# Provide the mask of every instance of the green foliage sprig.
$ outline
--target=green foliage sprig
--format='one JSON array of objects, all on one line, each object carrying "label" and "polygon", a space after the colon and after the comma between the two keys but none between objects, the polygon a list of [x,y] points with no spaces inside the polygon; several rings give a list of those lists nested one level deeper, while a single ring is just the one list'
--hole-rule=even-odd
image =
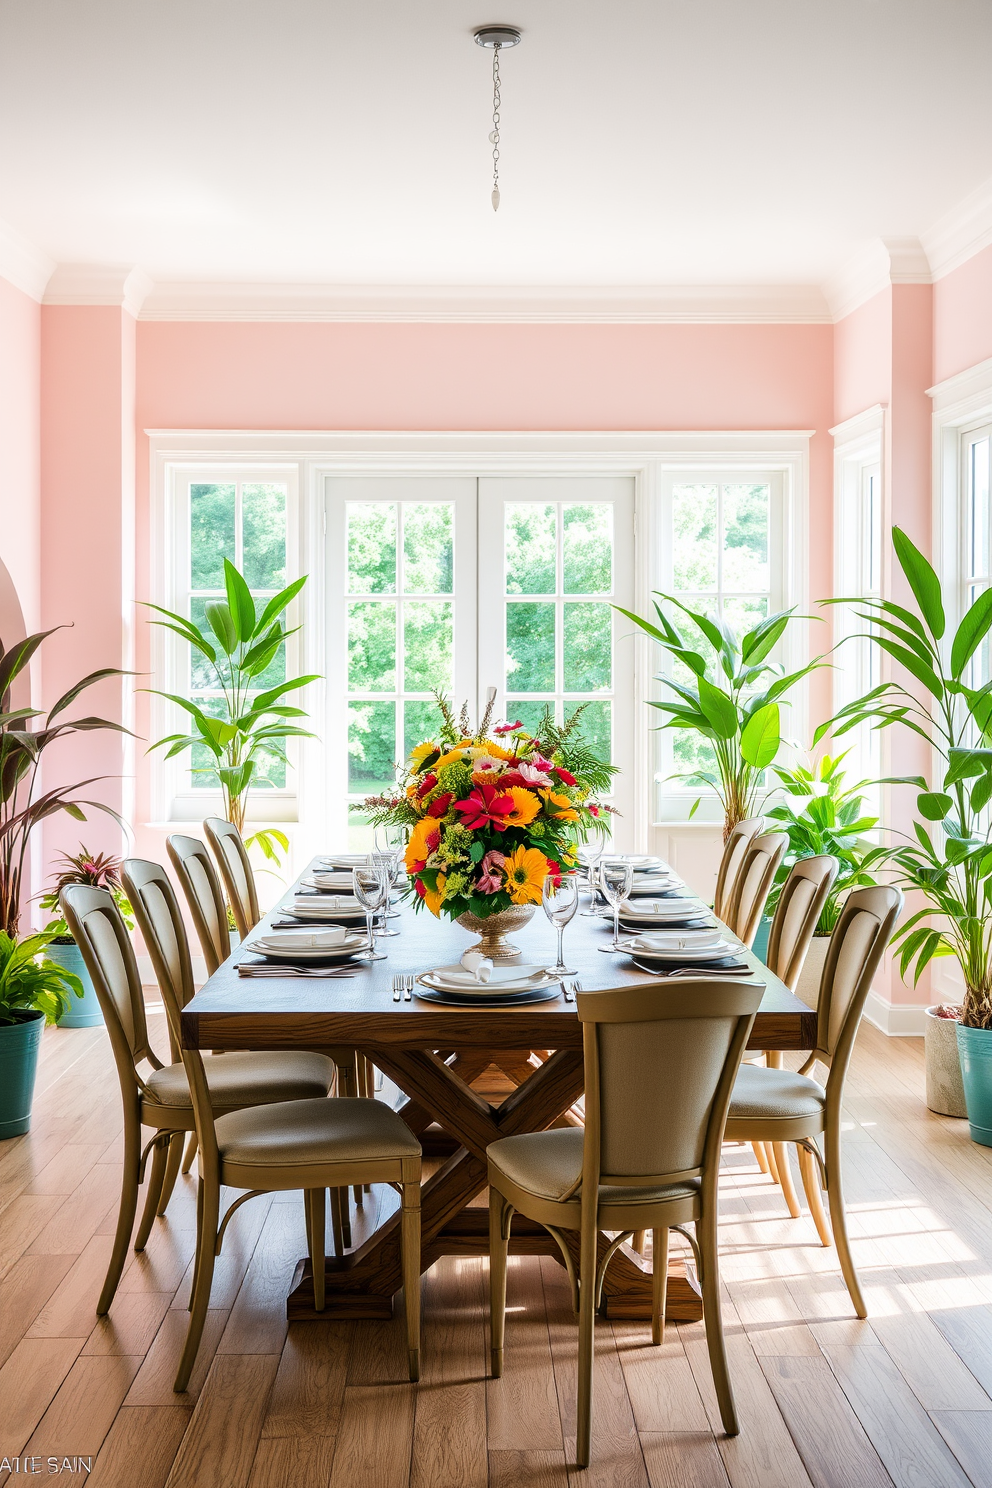
[{"label": "green foliage sprig", "polygon": [[44,958],[44,952],[53,937],[44,931],[18,940],[4,930],[0,930],[0,1025],[7,1026],[23,1021],[25,1013],[42,1012],[48,1025],[53,1024],[68,1011],[72,995],[82,998],[84,994],[80,978],[57,964]]}]

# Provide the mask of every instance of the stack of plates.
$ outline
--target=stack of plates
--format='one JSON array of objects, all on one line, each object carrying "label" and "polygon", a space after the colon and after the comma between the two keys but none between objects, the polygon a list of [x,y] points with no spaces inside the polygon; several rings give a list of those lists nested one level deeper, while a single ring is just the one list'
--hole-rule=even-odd
[{"label": "stack of plates", "polygon": [[641,873],[635,874],[630,894],[631,897],[657,896],[673,892],[684,887],[684,881],[669,871],[663,874],[653,873]]},{"label": "stack of plates", "polygon": [[302,931],[267,931],[245,944],[246,950],[267,958],[294,963],[341,961],[350,959],[369,945],[365,935],[339,926],[306,932]]},{"label": "stack of plates", "polygon": [[639,960],[677,966],[704,965],[739,959],[742,948],[740,942],[727,937],[723,929],[699,930],[645,932],[620,940],[621,949]]},{"label": "stack of plates", "polygon": [[361,921],[365,921],[365,912],[353,895],[313,895],[298,895],[281,906],[282,911],[294,918],[309,921],[326,921],[331,923]]},{"label": "stack of plates", "polygon": [[[620,907],[620,919],[626,925],[633,929],[685,925],[707,920],[711,912],[696,899],[674,897],[655,900],[647,898],[630,899],[623,901]],[[603,917],[612,922],[612,911],[604,911]]]},{"label": "stack of plates", "polygon": [[318,861],[321,869],[338,869],[350,872],[354,867],[363,867],[367,865],[369,855],[360,853],[343,853],[323,856]]},{"label": "stack of plates", "polygon": [[300,881],[304,886],[317,889],[323,892],[351,892],[353,885],[352,871],[331,872],[317,871],[303,875]]},{"label": "stack of plates", "polygon": [[481,983],[459,963],[428,971],[419,977],[417,996],[432,1001],[480,1005],[542,1000],[558,996],[559,981],[543,967],[532,965],[494,965],[489,982]]}]

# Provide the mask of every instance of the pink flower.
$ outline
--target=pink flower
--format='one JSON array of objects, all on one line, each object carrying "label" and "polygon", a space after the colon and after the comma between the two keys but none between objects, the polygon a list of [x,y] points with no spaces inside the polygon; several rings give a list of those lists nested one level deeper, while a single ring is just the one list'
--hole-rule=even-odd
[{"label": "pink flower", "polygon": [[496,727],[493,731],[497,736],[504,735],[522,727],[522,722],[518,720],[512,723],[505,723]]},{"label": "pink flower", "polygon": [[504,885],[501,870],[506,860],[505,856],[497,850],[489,850],[482,859],[480,865],[480,875],[476,881],[476,887],[479,892],[485,894],[492,894],[500,891]]},{"label": "pink flower", "polygon": [[515,810],[512,796],[501,793],[494,787],[482,781],[467,798],[454,803],[454,809],[462,814],[462,823],[468,830],[476,830],[490,824],[498,831],[504,831],[508,824],[506,817]]},{"label": "pink flower", "polygon": [[523,761],[517,767],[516,772],[519,776],[522,784],[526,786],[546,785],[545,777],[546,770],[536,767],[531,761]]}]

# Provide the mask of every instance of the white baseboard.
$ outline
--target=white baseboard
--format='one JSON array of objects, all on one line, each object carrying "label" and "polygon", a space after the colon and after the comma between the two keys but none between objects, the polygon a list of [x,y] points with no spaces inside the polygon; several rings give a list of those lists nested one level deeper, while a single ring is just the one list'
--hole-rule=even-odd
[{"label": "white baseboard", "polygon": [[876,1027],[889,1036],[900,1037],[922,1037],[924,1033],[924,1019],[925,1005],[893,1004],[882,998],[876,992],[870,991],[866,1000],[863,1016]]}]

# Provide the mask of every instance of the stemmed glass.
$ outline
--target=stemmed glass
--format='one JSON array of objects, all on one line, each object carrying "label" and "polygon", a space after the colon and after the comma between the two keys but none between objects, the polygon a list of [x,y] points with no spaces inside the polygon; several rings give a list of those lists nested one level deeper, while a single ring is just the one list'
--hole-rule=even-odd
[{"label": "stemmed glass", "polygon": [[633,866],[626,858],[611,857],[602,859],[599,870],[600,887],[613,910],[614,930],[612,945],[598,947],[602,951],[607,952],[620,951],[619,930],[620,906],[630,893],[633,881]]},{"label": "stemmed glass", "polygon": [[590,897],[590,905],[588,909],[582,912],[585,917],[599,916],[597,880],[597,865],[605,850],[605,842],[600,838],[594,838],[591,842],[587,842],[580,847],[578,853],[580,862],[587,868]]},{"label": "stemmed glass", "polygon": [[388,828],[377,828],[374,837],[374,849],[370,861],[383,878],[385,892],[380,925],[378,932],[379,936],[396,937],[401,931],[389,927],[388,922],[390,916],[391,892],[398,878],[401,848]]},{"label": "stemmed glass", "polygon": [[575,975],[563,962],[563,937],[564,929],[574,916],[578,908],[579,892],[575,874],[563,874],[558,880],[549,875],[544,880],[542,891],[542,903],[547,918],[556,929],[558,936],[557,965],[549,970],[552,976]]},{"label": "stemmed glass", "polygon": [[353,868],[352,879],[355,898],[365,911],[369,948],[361,954],[363,959],[371,961],[385,959],[385,954],[376,950],[374,923],[375,915],[387,898],[387,891],[383,875],[375,865]]}]

